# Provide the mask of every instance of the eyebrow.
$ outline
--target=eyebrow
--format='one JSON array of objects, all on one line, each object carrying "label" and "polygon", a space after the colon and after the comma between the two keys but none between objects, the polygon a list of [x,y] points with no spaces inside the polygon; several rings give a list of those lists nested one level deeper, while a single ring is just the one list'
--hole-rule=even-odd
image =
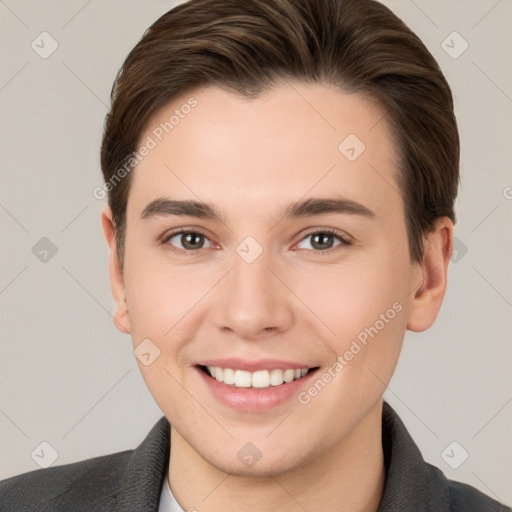
[{"label": "eyebrow", "polygon": [[[367,207],[355,201],[340,197],[334,198],[310,198],[292,203],[282,210],[282,217],[288,219],[307,217],[331,213],[340,214],[357,215],[369,218],[375,218],[376,214]],[[217,209],[214,205],[200,201],[190,200],[178,200],[167,198],[159,198],[147,204],[141,214],[141,219],[145,220],[160,216],[188,216],[225,223],[225,218]]]}]

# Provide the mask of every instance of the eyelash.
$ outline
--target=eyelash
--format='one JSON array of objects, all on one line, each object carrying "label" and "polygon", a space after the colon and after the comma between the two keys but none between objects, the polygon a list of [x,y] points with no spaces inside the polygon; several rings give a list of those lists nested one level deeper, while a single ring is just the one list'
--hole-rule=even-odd
[{"label": "eyelash", "polygon": [[[342,246],[349,246],[353,243],[347,238],[332,228],[325,228],[323,229],[319,229],[307,233],[296,243],[299,243],[310,236],[317,234],[328,234],[333,236],[339,240],[341,244],[326,250],[305,249],[309,252],[312,252],[318,255],[326,254],[332,251],[337,247]],[[196,230],[184,230],[182,229],[168,234],[164,236],[161,242],[165,247],[166,249],[178,254],[183,255],[197,254],[202,252],[202,250],[208,248],[203,248],[196,250],[192,250],[178,249],[169,244],[169,240],[178,235],[187,234],[193,234],[202,236],[209,240],[208,236],[200,231]]]}]

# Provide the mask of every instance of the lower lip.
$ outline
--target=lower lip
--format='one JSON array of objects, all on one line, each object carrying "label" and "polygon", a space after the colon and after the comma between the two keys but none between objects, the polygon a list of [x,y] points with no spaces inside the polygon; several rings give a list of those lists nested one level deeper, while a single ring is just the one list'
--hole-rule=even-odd
[{"label": "lower lip", "polygon": [[317,370],[310,370],[303,378],[276,386],[270,386],[266,388],[239,388],[219,382],[215,379],[209,376],[202,370],[196,367],[201,377],[215,397],[223,403],[234,409],[246,412],[263,412],[274,408],[288,400],[292,397],[296,397],[317,371]]}]

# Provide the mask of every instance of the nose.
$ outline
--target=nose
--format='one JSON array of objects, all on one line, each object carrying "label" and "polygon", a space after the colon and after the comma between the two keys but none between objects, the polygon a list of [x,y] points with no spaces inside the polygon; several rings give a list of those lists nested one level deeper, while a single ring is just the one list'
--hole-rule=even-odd
[{"label": "nose", "polygon": [[214,314],[214,322],[217,328],[226,332],[230,331],[240,339],[255,341],[267,338],[271,335],[285,331],[290,328],[294,320],[292,306],[290,302],[293,298],[290,283],[285,283],[276,266],[267,252],[263,251],[255,260],[249,263],[237,254],[234,255],[232,268],[220,283],[219,297]]}]

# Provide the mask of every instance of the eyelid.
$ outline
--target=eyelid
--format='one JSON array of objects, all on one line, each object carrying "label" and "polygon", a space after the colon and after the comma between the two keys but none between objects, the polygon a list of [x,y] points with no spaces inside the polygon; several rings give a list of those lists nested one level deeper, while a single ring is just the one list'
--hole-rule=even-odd
[{"label": "eyelid", "polygon": [[306,237],[312,234],[321,233],[326,233],[334,235],[347,242],[349,242],[352,240],[350,236],[344,232],[338,230],[334,228],[323,227],[315,227],[308,230],[300,235],[299,241],[302,241]]}]

